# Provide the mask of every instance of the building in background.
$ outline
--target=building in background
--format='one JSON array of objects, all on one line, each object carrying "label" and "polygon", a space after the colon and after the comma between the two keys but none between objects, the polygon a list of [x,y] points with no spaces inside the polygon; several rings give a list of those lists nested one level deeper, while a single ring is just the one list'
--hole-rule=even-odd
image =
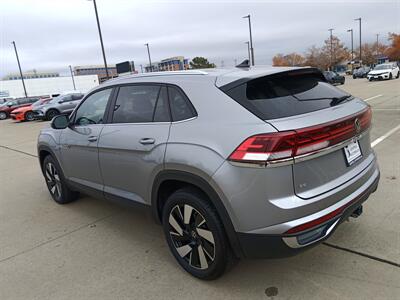
[{"label": "building in background", "polygon": [[183,56],[175,56],[177,57],[173,57],[161,60],[160,62],[156,62],[152,63],[152,69],[150,69],[150,65],[146,65],[145,70],[147,71],[145,72],[166,71],[174,71],[185,70],[189,69],[189,60]]},{"label": "building in background", "polygon": [[[75,66],[74,69],[74,75],[78,76],[83,75],[97,75],[100,82],[102,82],[107,79],[106,78],[106,70],[104,66],[105,65],[88,65],[84,66]],[[108,65],[108,69],[109,75],[110,78],[118,76],[117,75],[117,70],[116,65]]]},{"label": "building in background", "polygon": [[160,62],[152,62],[151,68],[149,64],[145,66],[145,72],[156,72],[160,71],[159,68],[159,66]]},{"label": "building in background", "polygon": [[[28,96],[36,96],[58,94],[66,91],[70,91],[74,90],[72,80],[70,76],[61,77],[41,78],[29,79],[25,80],[25,84]],[[9,98],[25,97],[21,80],[0,80],[0,95],[5,98]],[[76,90],[85,93],[100,83],[97,75],[83,75],[74,77]]]},{"label": "building in background", "polygon": [[[44,71],[39,72],[35,70],[30,70],[32,71],[23,72],[23,78],[26,79],[45,78],[49,78],[58,77],[60,76],[58,72],[42,72]],[[21,80],[21,78],[20,73],[11,73],[3,77],[3,80]]]}]

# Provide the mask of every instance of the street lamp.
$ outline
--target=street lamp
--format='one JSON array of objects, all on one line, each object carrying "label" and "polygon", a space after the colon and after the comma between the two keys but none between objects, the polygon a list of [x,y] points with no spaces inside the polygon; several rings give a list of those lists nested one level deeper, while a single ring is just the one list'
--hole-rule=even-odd
[{"label": "street lamp", "polygon": [[74,77],[71,65],[69,65],[69,68],[70,72],[73,85],[74,90],[76,90],[75,81],[74,82]]},{"label": "street lamp", "polygon": [[97,9],[96,0],[87,0],[89,1],[93,1],[94,7],[97,23],[98,31],[101,45],[103,58],[105,67],[106,74],[106,78],[109,79],[109,73],[106,58],[105,53],[102,36],[99,19]]},{"label": "street lamp", "polygon": [[379,50],[378,46],[379,48],[379,34],[376,34],[376,51],[377,61],[378,61]]},{"label": "street lamp", "polygon": [[354,56],[353,45],[353,29],[350,29],[346,31],[351,33],[351,57],[352,61],[354,60]]},{"label": "street lamp", "polygon": [[361,17],[353,20],[358,21],[359,21],[359,58],[361,64],[362,56],[362,48],[361,50],[362,46],[361,33]]},{"label": "street lamp", "polygon": [[145,44],[144,44],[147,48],[148,55],[150,68],[150,72],[151,72],[153,71],[151,59],[149,47],[149,44],[147,43]]},{"label": "street lamp", "polygon": [[248,56],[249,66],[251,63],[250,48],[250,43],[251,42],[247,41],[244,43],[247,44]]},{"label": "street lamp", "polygon": [[18,65],[21,78],[22,82],[25,95],[26,98],[27,96],[28,98],[26,89],[23,76],[21,68],[19,59],[17,50],[16,46],[15,41],[12,41],[12,45],[13,44],[16,56]]},{"label": "street lamp", "polygon": [[249,27],[250,44],[251,58],[251,64],[253,67],[255,63],[254,58],[254,50],[252,40],[251,22],[251,18],[250,14],[248,15],[243,17],[243,18],[247,18],[248,19]]},{"label": "street lamp", "polygon": [[332,28],[327,30],[330,31],[330,66],[332,72],[333,56],[333,48],[332,37],[333,39],[332,33],[334,29]]}]

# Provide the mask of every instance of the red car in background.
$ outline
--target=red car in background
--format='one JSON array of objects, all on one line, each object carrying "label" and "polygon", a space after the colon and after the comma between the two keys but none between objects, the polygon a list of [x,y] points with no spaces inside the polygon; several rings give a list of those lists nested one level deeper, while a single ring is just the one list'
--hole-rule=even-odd
[{"label": "red car in background", "polygon": [[38,101],[39,99],[40,101],[40,97],[29,97],[25,98],[19,98],[12,100],[10,100],[0,106],[0,120],[3,120],[8,118],[13,110],[20,107],[29,106],[33,103]]},{"label": "red car in background", "polygon": [[13,120],[22,121],[31,121],[35,119],[33,111],[34,107],[37,106],[45,104],[51,100],[53,98],[44,98],[38,100],[32,104],[28,106],[23,106],[15,109],[11,111],[10,116]]}]

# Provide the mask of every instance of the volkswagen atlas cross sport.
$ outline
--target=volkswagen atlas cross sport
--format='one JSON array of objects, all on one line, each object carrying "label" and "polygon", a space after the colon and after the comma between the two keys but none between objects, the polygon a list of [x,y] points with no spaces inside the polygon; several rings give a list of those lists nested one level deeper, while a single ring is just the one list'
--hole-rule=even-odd
[{"label": "volkswagen atlas cross sport", "polygon": [[126,200],[146,205],[162,225],[168,246],[179,264],[192,275],[202,279],[215,279],[239,258],[267,258],[293,255],[322,241],[332,234],[342,221],[361,214],[362,204],[377,187],[380,176],[376,156],[370,146],[371,109],[365,102],[327,83],[322,73],[314,68],[269,68],[253,67],[228,70],[190,71],[155,73],[127,76],[107,81],[89,92],[70,116],[60,115],[51,120],[51,128],[43,129],[38,137],[38,151],[40,163],[47,186],[53,199],[62,204],[75,200],[80,192],[107,199]]}]

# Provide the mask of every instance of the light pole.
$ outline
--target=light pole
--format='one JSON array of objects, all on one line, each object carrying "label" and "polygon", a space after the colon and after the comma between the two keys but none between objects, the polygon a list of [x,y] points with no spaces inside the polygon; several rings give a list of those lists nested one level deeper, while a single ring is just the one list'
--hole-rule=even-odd
[{"label": "light pole", "polygon": [[145,44],[144,44],[147,48],[148,55],[150,68],[150,72],[151,72],[153,71],[151,59],[149,47],[149,44],[147,43]]},{"label": "light pole", "polygon": [[352,61],[354,60],[354,56],[353,45],[353,29],[350,29],[346,31],[351,33],[351,57]]},{"label": "light pole", "polygon": [[16,56],[18,65],[21,78],[23,86],[25,97],[29,97],[27,95],[27,93],[25,85],[23,76],[21,68],[19,59],[17,50],[16,46],[15,41],[12,41],[12,45],[13,44]]},{"label": "light pole", "polygon": [[376,34],[376,51],[377,61],[378,63],[379,48],[378,49],[379,45],[379,34]]},{"label": "light pole", "polygon": [[98,31],[101,45],[103,58],[105,67],[106,74],[106,78],[109,79],[109,73],[106,58],[105,53],[102,36],[99,19],[97,9],[96,0],[91,0],[93,1],[94,7],[97,23]]},{"label": "light pole", "polygon": [[327,30],[330,31],[330,68],[332,72],[333,56],[333,50],[332,37],[333,39],[332,33],[334,29],[332,28]]},{"label": "light pole", "polygon": [[244,43],[247,44],[248,56],[249,66],[251,64],[251,60],[250,49],[250,42],[248,41]]},{"label": "light pole", "polygon": [[71,65],[69,65],[70,72],[73,85],[74,90],[76,90],[75,81],[74,82],[74,77]]},{"label": "light pole", "polygon": [[249,27],[250,44],[251,60],[251,65],[254,66],[255,64],[254,55],[254,51],[252,39],[251,21],[251,17],[250,14],[248,15],[243,17],[243,18],[247,18],[248,19]]},{"label": "light pole", "polygon": [[143,73],[143,65],[141,64],[140,63],[141,73]]},{"label": "light pole", "polygon": [[359,59],[361,63],[362,57],[362,51],[361,47],[362,49],[361,29],[361,17],[353,20],[358,21],[359,21]]}]

